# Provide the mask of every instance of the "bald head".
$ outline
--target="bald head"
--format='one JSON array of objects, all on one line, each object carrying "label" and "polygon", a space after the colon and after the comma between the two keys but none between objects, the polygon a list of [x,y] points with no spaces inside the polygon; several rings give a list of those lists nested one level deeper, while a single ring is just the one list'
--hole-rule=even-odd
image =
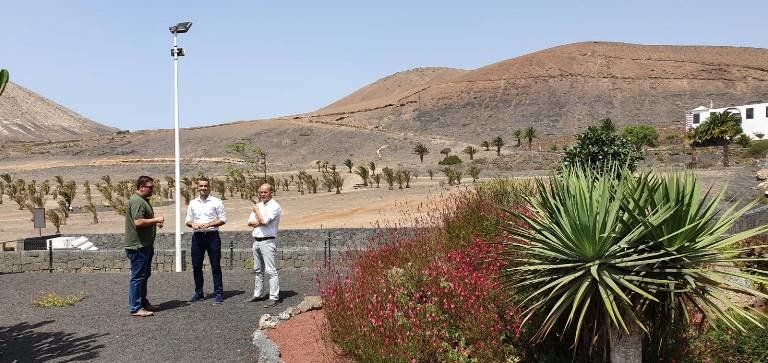
[{"label": "bald head", "polygon": [[271,200],[273,193],[273,189],[272,185],[268,183],[263,183],[259,188],[259,197],[261,201],[265,203]]}]

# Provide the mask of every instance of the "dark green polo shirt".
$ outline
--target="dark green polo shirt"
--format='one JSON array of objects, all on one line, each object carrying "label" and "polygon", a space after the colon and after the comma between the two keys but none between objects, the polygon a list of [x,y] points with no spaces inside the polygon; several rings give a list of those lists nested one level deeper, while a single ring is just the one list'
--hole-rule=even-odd
[{"label": "dark green polo shirt", "polygon": [[140,194],[135,193],[130,196],[126,209],[125,228],[125,249],[137,249],[141,247],[152,246],[154,243],[157,227],[154,225],[147,227],[140,228],[135,226],[134,221],[138,219],[149,219],[154,218],[154,213],[152,208],[147,199],[143,198]]}]

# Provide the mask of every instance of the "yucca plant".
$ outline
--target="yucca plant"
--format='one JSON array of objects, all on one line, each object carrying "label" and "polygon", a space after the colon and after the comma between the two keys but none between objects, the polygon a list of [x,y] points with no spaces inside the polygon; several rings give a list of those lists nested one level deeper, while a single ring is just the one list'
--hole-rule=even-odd
[{"label": "yucca plant", "polygon": [[[727,293],[767,296],[751,287],[738,284],[734,278],[755,282],[768,282],[768,273],[758,270],[738,271],[736,267],[742,251],[736,244],[741,240],[768,231],[768,225],[731,235],[726,233],[753,204],[721,211],[718,207],[723,192],[713,198],[702,194],[693,174],[658,176],[651,173],[634,176],[627,170],[601,172],[575,166],[546,181],[538,180],[536,192],[525,197],[530,205],[529,213],[508,211],[524,222],[523,226],[506,226],[517,241],[511,244],[507,255],[510,265],[505,274],[507,287],[518,304],[523,307],[526,320],[535,319],[542,322],[534,338],[542,339],[556,329],[573,335],[574,346],[581,342],[600,342],[611,347],[611,361],[631,362],[640,360],[643,332],[658,342],[660,321],[664,324],[687,321],[689,309],[725,326],[744,331],[739,315],[759,326],[759,311],[740,308],[726,298]],[[628,345],[635,348],[622,351],[617,348]]]}]

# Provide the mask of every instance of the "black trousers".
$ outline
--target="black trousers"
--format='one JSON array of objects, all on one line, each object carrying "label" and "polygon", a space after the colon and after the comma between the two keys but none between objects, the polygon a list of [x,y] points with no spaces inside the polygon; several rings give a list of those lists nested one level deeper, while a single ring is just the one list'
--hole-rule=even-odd
[{"label": "black trousers", "polygon": [[203,294],[204,279],[202,270],[204,255],[207,251],[213,279],[214,289],[214,294],[223,294],[222,272],[220,264],[221,256],[221,243],[220,236],[218,231],[211,231],[207,232],[194,232],[192,237],[191,246],[191,258],[193,269],[193,274],[195,285],[195,289],[196,293]]}]

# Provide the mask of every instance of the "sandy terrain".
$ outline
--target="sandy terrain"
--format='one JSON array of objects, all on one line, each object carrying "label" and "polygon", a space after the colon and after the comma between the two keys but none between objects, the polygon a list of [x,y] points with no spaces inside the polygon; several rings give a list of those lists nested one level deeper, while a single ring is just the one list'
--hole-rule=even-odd
[{"label": "sandy terrain", "polygon": [[[430,182],[428,178],[420,178],[407,189],[399,190],[390,190],[384,185],[380,188],[372,188],[354,189],[351,185],[357,182],[359,178],[350,177],[349,184],[340,195],[318,190],[317,194],[300,194],[294,189],[288,192],[279,191],[275,198],[281,205],[284,211],[281,221],[281,229],[321,228],[346,228],[371,227],[374,223],[400,219],[405,212],[414,210],[428,201],[436,198],[446,190],[440,187],[438,178]],[[124,229],[124,218],[111,210],[99,211],[99,224],[92,224],[91,214],[78,208],[85,203],[80,190],[73,204],[75,211],[61,228],[62,233],[68,235],[100,233],[122,233]],[[31,214],[27,209],[19,210],[16,203],[4,196],[3,204],[0,204],[0,232],[2,236],[0,242],[20,239],[38,235],[31,221]],[[222,230],[248,230],[246,223],[250,210],[251,202],[240,199],[237,195],[225,201],[229,222]],[[155,208],[155,213],[168,218],[163,231],[170,232],[175,231],[174,204],[168,204]],[[98,191],[92,188],[94,204],[99,205],[103,199]],[[49,221],[42,234],[53,234],[55,230]],[[54,201],[49,198],[46,204],[47,209],[57,207]],[[182,205],[182,218],[186,211],[186,205]]]}]

